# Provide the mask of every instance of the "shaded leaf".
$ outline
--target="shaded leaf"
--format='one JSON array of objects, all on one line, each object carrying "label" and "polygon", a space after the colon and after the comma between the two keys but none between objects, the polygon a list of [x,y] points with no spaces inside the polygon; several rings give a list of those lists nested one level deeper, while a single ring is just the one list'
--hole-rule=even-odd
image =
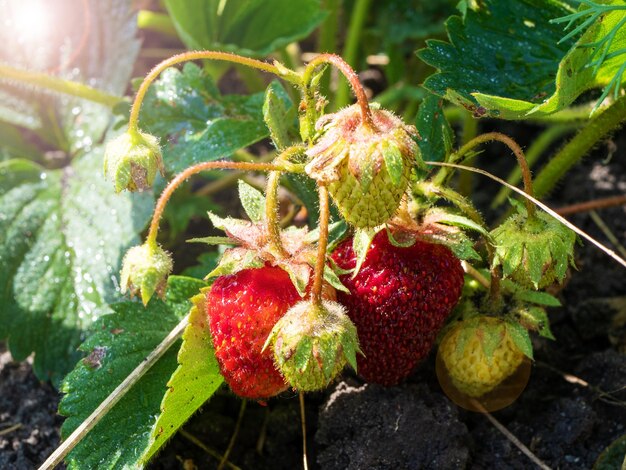
[{"label": "shaded leaf", "polygon": [[528,330],[518,323],[514,322],[506,322],[506,329],[508,333],[511,337],[514,343],[528,358],[533,359],[533,349],[532,344]]},{"label": "shaded leaf", "polygon": [[443,101],[441,97],[432,94],[428,94],[421,103],[417,115],[415,124],[421,138],[417,142],[423,159],[429,161],[446,161],[447,157],[451,152],[454,144],[454,134],[443,112]]},{"label": "shaded leaf", "polygon": [[165,5],[168,10],[180,37],[189,49],[205,49],[224,50],[244,55],[260,57],[265,56],[290,43],[307,37],[321,22],[327,14],[320,9],[320,0],[254,0],[225,2],[214,0],[165,0]]},{"label": "shaded leaf", "polygon": [[101,175],[102,149],[96,149],[62,170],[46,171],[27,161],[13,160],[0,164],[0,338],[8,338],[11,353],[16,360],[22,360],[35,351],[34,370],[40,379],[59,380],[73,365],[80,355],[76,350],[84,331],[102,312],[108,303],[120,298],[116,279],[122,256],[128,247],[138,243],[137,233],[142,230],[149,218],[152,202],[150,195],[115,195]]}]

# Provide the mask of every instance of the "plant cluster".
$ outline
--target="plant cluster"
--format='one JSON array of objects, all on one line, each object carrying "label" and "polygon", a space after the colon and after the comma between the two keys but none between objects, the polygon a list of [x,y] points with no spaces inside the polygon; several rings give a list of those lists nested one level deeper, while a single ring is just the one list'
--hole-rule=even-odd
[{"label": "plant cluster", "polygon": [[[225,22],[205,50],[204,32],[189,29],[196,2],[165,1],[173,24],[190,49],[158,63],[138,86],[132,106],[94,89],[0,65],[0,75],[103,103],[113,102],[122,118],[102,149],[83,151],[74,140],[65,147],[67,154],[81,155],[64,170],[42,169],[41,164],[12,158],[1,162],[0,267],[4,270],[0,295],[15,318],[0,326],[0,338],[8,337],[17,359],[37,351],[35,370],[58,381],[61,369],[46,361],[40,344],[18,334],[28,314],[43,316],[57,328],[70,310],[86,328],[97,322],[80,349],[87,354],[62,382],[65,447],[52,457],[50,466],[64,458],[85,432],[140,436],[114,458],[94,450],[95,441],[85,437],[67,458],[71,466],[144,464],[224,382],[239,397],[263,402],[283,393],[323,391],[349,366],[363,381],[392,387],[408,378],[437,345],[437,376],[446,394],[459,405],[475,411],[492,411],[511,404],[525,388],[533,358],[532,333],[553,340],[546,308],[560,303],[546,291],[563,284],[573,263],[577,235],[588,237],[538,201],[589,148],[623,121],[624,98],[618,97],[625,65],[619,64],[623,5],[582,1],[577,11],[567,1],[516,0],[523,22],[498,1],[460,2],[461,16],[451,16],[446,25],[451,41],[429,40],[417,55],[438,70],[426,78],[423,89],[402,84],[407,78],[393,63],[387,72],[402,96],[420,95],[419,110],[389,93],[372,102],[353,68],[349,37],[345,59],[334,53],[318,53],[305,64],[256,59],[305,36],[325,19],[316,1],[304,1],[299,15],[285,1],[273,0],[269,10],[258,5],[245,15],[228,1],[206,23]],[[468,131],[474,118],[545,119],[574,112],[570,106],[586,89],[604,88],[601,98],[584,109],[588,123],[533,180],[528,157],[512,138],[497,132],[468,135],[456,149],[448,118],[455,111]],[[523,181],[523,191],[492,176],[518,194],[501,220],[488,224],[462,186],[470,171],[490,175],[472,166],[478,147],[493,141],[506,145],[518,165],[511,182]],[[186,240],[203,248],[201,263],[190,276],[171,275],[177,267],[169,244],[190,222],[183,212],[206,213],[212,227],[225,233]],[[239,178],[237,206],[242,206],[247,218],[234,217],[189,192],[189,180],[213,185]],[[257,14],[280,8],[301,19],[295,32],[279,20],[275,38],[268,31],[236,47],[227,44]],[[234,65],[241,76],[258,83],[258,70],[275,78],[258,94],[223,97],[209,75],[221,76],[224,63]],[[485,38],[503,33],[493,29],[493,17],[513,20],[506,46],[514,51],[510,58]],[[68,365],[77,361],[74,348],[84,331],[54,330]],[[384,37],[390,58],[414,38],[408,26]],[[120,259],[119,291],[142,302],[106,300]],[[288,215],[280,192],[287,190],[303,209],[304,216]],[[551,43],[550,56],[537,69],[525,70],[530,57],[542,56],[545,42]],[[267,153],[259,158],[242,150],[268,137]],[[118,426],[129,408],[140,424],[127,431]],[[93,211],[94,200],[113,214],[110,226]],[[394,23],[396,8],[382,6],[381,25]],[[345,77],[335,94],[329,86],[330,69]],[[84,202],[78,195],[82,178],[95,182]],[[91,266],[104,257],[110,272],[94,276]],[[67,216],[70,207],[89,215],[88,223]],[[565,35],[559,23],[585,21]],[[137,244],[137,234],[149,219],[145,242]],[[84,242],[92,235],[102,241],[97,251]],[[545,146],[572,127],[548,135]],[[457,107],[444,114],[443,98]],[[254,187],[242,179],[261,174]],[[357,101],[348,105],[347,82]],[[225,169],[234,175],[209,180]],[[151,191],[161,192],[151,210]],[[169,240],[159,230],[166,220]],[[137,382],[150,393],[139,395]],[[43,243],[54,239],[54,251]],[[504,191],[495,201],[507,201]],[[204,68],[188,62],[204,61]]]}]

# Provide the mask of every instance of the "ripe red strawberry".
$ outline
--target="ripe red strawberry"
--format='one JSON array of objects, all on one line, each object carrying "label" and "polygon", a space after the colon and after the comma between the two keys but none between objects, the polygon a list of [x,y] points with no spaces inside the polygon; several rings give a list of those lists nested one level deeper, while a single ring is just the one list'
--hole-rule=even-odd
[{"label": "ripe red strawberry", "polygon": [[234,274],[218,277],[207,294],[207,310],[213,343],[222,374],[234,393],[242,397],[253,399],[263,399],[276,395],[287,388],[287,383],[275,366],[270,348],[261,352],[267,337],[278,320],[301,298],[285,270],[276,267],[266,266],[255,269],[245,269]]},{"label": "ripe red strawberry", "polygon": [[[349,316],[356,326],[361,350],[364,354],[357,357],[358,372],[366,381],[392,386],[407,377],[414,369],[418,362],[428,354],[441,327],[460,297],[463,284],[463,271],[459,260],[446,246],[419,241],[409,247],[396,247],[390,243],[386,232],[382,231],[375,236],[360,271],[354,278],[349,273],[340,278],[351,294],[338,292],[338,301],[347,307]],[[357,262],[352,246],[352,239],[348,239],[338,246],[332,255],[339,268],[353,269]]]}]

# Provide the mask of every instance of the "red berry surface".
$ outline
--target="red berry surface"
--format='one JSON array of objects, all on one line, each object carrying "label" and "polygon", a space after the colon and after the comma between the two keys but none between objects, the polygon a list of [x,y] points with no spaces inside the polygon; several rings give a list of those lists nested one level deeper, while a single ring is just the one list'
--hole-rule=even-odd
[{"label": "red berry surface", "polygon": [[[409,247],[396,247],[389,242],[387,233],[383,231],[375,236],[359,273],[353,278],[351,274],[342,275],[341,280],[351,294],[338,292],[338,301],[348,309],[348,314],[356,326],[361,350],[365,353],[357,357],[358,372],[366,381],[387,385],[397,384],[411,373],[417,365],[431,350],[437,334],[460,297],[463,284],[463,271],[459,260],[446,246],[419,241]],[[352,238],[340,243],[331,256],[342,269],[353,269],[357,263],[352,247]]]},{"label": "red berry surface", "polygon": [[271,348],[261,351],[270,332],[276,323],[289,309],[301,299],[287,273],[279,268],[267,266],[259,269],[246,269],[233,274],[217,278],[207,296],[207,309],[214,348],[222,374],[234,393],[242,397],[253,399],[262,399],[271,397],[286,389],[287,385],[284,379],[274,365]]}]

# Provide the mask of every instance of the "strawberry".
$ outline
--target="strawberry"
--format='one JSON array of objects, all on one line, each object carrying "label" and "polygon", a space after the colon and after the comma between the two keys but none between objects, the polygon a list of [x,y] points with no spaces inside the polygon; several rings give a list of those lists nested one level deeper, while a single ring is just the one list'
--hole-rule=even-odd
[{"label": "strawberry", "polygon": [[[338,301],[347,307],[349,316],[356,326],[360,347],[364,355],[357,358],[358,372],[365,380],[386,385],[396,384],[408,376],[422,358],[428,354],[441,327],[460,297],[463,284],[463,272],[459,259],[445,246],[417,240],[410,247],[398,247],[391,244],[386,231],[381,231],[374,237],[361,268],[353,278],[350,274],[342,275],[341,280],[351,293],[338,292]],[[342,242],[334,251],[332,257],[341,269],[354,269],[357,262],[351,239]]]},{"label": "strawberry", "polygon": [[315,145],[307,151],[310,161],[306,167],[307,174],[320,183],[327,185],[330,194],[344,219],[353,226],[360,228],[371,228],[383,224],[396,213],[401,199],[407,188],[413,166],[423,163],[415,139],[418,135],[415,127],[404,124],[401,120],[388,111],[380,109],[372,109],[372,127],[363,124],[359,105],[354,105],[333,114],[323,116],[316,125],[321,134]]},{"label": "strawberry", "polygon": [[458,390],[471,397],[480,397],[491,391],[503,381],[514,373],[523,361],[524,354],[515,343],[510,333],[506,322],[498,318],[481,316],[460,322],[452,327],[445,335],[439,347],[439,355],[453,384]]},{"label": "strawberry", "polygon": [[215,353],[223,376],[235,394],[249,399],[263,399],[276,395],[287,388],[287,384],[279,371],[275,368],[271,349],[262,352],[264,344],[276,322],[294,305],[301,299],[288,274],[282,268],[267,266],[255,269],[244,269],[233,274],[218,277],[206,295],[206,305]]}]

